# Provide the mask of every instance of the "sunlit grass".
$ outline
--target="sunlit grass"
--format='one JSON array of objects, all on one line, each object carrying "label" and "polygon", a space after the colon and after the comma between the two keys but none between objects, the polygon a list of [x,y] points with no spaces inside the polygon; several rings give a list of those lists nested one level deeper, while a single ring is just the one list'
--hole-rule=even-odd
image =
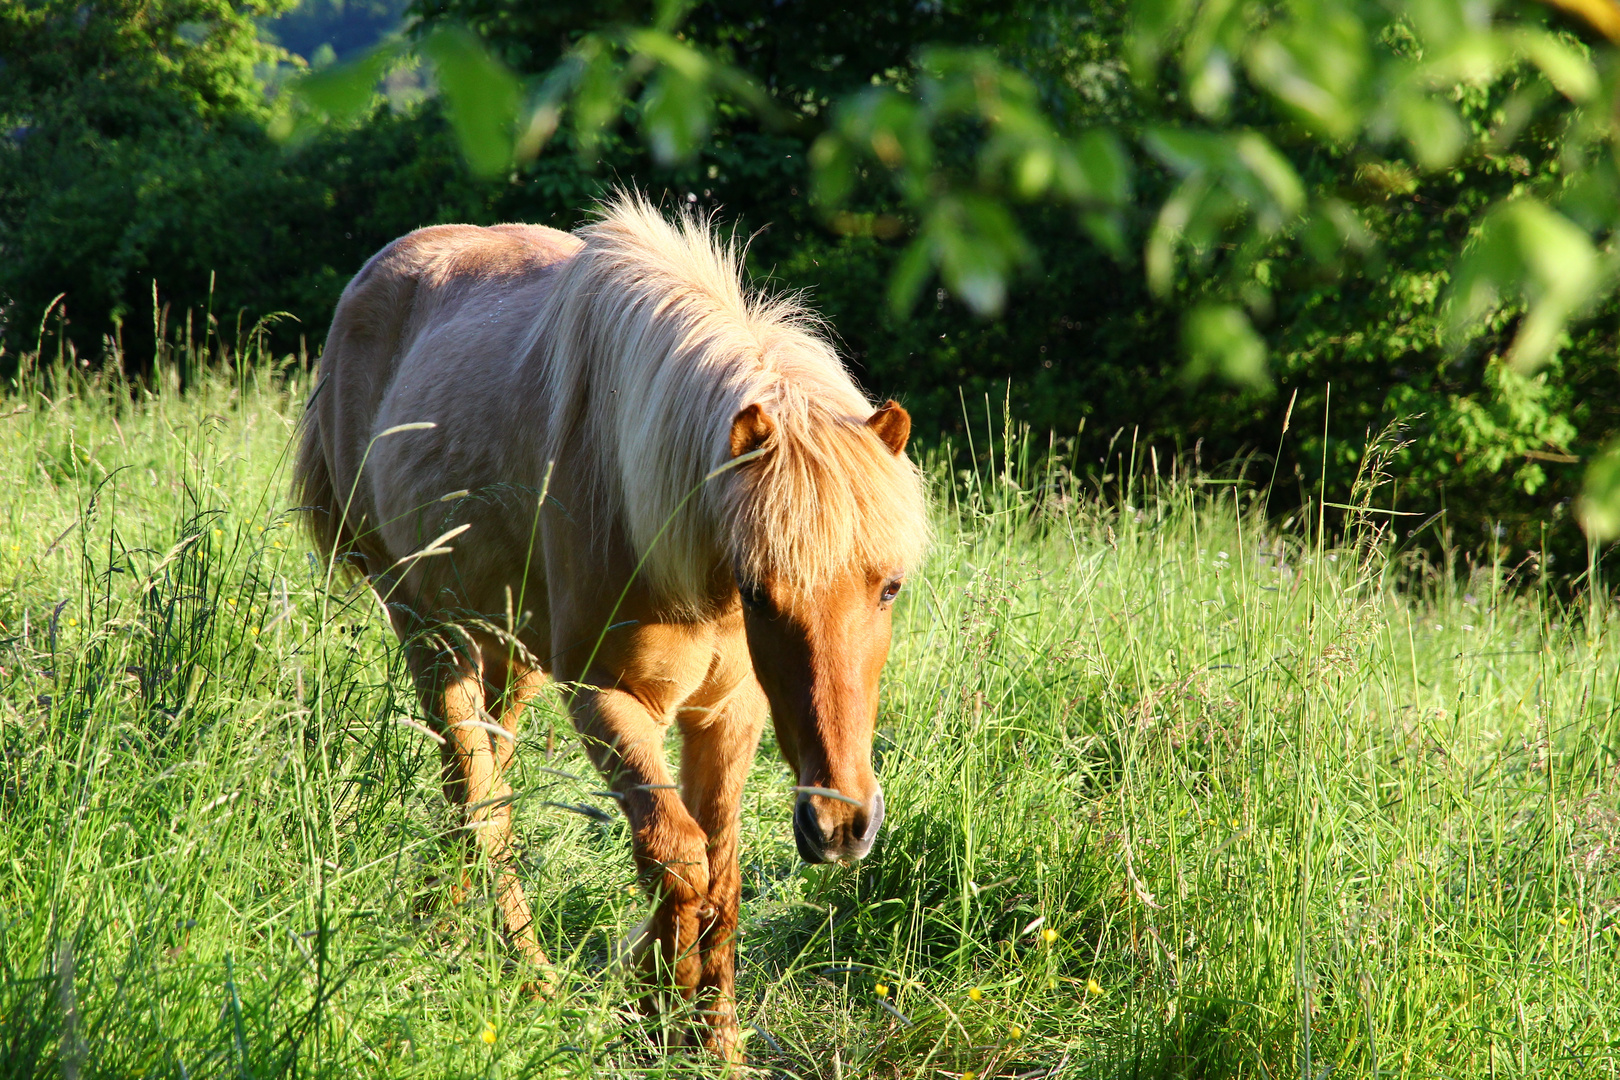
[{"label": "sunlit grass", "polygon": [[[1568,611],[1541,594],[1508,592],[1490,565],[1464,580],[1414,574],[1369,523],[1339,547],[1321,548],[1304,520],[1269,527],[1249,489],[1134,470],[1090,495],[1064,473],[1021,468],[1013,456],[941,484],[940,542],[902,599],[877,743],[889,812],[879,850],[856,869],[802,867],[790,841],[790,779],[767,746],[745,798],[741,1011],[754,1063],[794,1076],[1615,1076],[1620,1017],[1615,624],[1602,603]],[[607,963],[610,945],[642,916],[623,828],[549,696],[526,723],[516,767],[516,824],[542,941],[565,975],[561,995],[534,1001],[498,936],[488,894],[456,906],[426,882],[456,876],[436,759],[374,600],[358,591],[323,600],[325,575],[287,515],[287,443],[305,385],[292,373],[201,377],[187,393],[130,393],[59,374],[0,410],[0,976],[0,1071],[9,1076],[543,1076],[711,1072],[703,1059],[653,1053]]]}]

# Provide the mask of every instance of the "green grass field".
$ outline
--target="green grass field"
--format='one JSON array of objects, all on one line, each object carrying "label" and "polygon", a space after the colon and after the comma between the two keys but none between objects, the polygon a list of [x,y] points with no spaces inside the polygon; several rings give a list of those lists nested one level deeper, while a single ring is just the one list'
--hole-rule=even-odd
[{"label": "green grass field", "polygon": [[[1269,524],[1252,487],[1181,479],[1126,452],[1104,493],[1004,460],[939,482],[939,542],[902,598],[876,748],[889,809],[881,846],[858,868],[801,866],[790,838],[791,779],[767,744],[746,795],[739,1004],[754,1067],[802,1077],[1614,1077],[1620,1073],[1620,672],[1616,617],[1600,602],[1565,606],[1485,563],[1469,577],[1424,571],[1364,514],[1341,547],[1321,548],[1310,514]],[[454,869],[433,745],[406,721],[419,718],[396,651],[369,594],[324,595],[324,576],[287,514],[288,437],[308,380],[206,375],[187,394],[115,391],[60,372],[0,404],[0,1073],[7,1077],[483,1077],[712,1074],[704,1058],[654,1053],[607,961],[609,944],[641,918],[624,829],[549,697],[526,725],[515,768],[523,868],[564,992],[533,1001],[497,936],[488,891],[454,907],[423,884]],[[1356,498],[1388,506],[1374,476]]]}]

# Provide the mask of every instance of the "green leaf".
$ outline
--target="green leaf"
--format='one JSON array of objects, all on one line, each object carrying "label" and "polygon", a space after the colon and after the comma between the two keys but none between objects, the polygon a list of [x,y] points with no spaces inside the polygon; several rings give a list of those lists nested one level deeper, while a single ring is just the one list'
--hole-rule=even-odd
[{"label": "green leaf", "polygon": [[1160,59],[1170,48],[1193,5],[1193,0],[1135,0],[1129,6],[1130,25],[1128,30],[1126,51],[1133,79],[1144,89],[1150,88],[1158,82],[1157,67]]},{"label": "green leaf", "polygon": [[1122,204],[1128,200],[1130,194],[1131,176],[1129,159],[1119,139],[1113,132],[1091,129],[1081,134],[1075,143],[1075,156],[1082,173],[1086,196],[1112,204]]},{"label": "green leaf", "polygon": [[1143,142],[1145,147],[1171,169],[1183,176],[1223,171],[1231,158],[1231,136],[1223,133],[1190,130],[1170,127],[1155,127],[1143,132]]},{"label": "green leaf", "polygon": [[614,47],[598,37],[583,38],[575,49],[583,62],[573,109],[575,132],[580,155],[587,158],[593,153],[603,133],[618,117],[625,104],[626,88],[626,75]]},{"label": "green leaf", "polygon": [[665,165],[689,159],[707,138],[712,119],[712,104],[704,84],[688,77],[682,71],[671,68],[662,71],[649,82],[642,98],[642,129],[656,160]]},{"label": "green leaf", "polygon": [[1559,92],[1573,101],[1586,102],[1595,97],[1599,89],[1599,78],[1588,57],[1581,51],[1561,38],[1544,31],[1524,27],[1515,36],[1515,41],[1521,53],[1537,66]]},{"label": "green leaf", "polygon": [[1604,542],[1620,537],[1620,441],[1611,444],[1589,464],[1584,477],[1583,492],[1577,506],[1577,515],[1583,529],[1593,541]]},{"label": "green leaf", "polygon": [[1015,174],[1015,187],[1021,197],[1028,199],[1034,198],[1045,192],[1052,182],[1057,172],[1056,156],[1050,147],[1037,144],[1023,153],[1019,160]]},{"label": "green leaf", "polygon": [[1419,164],[1428,171],[1444,168],[1453,162],[1469,140],[1467,130],[1453,108],[1436,98],[1415,94],[1409,94],[1402,97],[1396,111],[1401,130]]},{"label": "green leaf", "polygon": [[842,206],[853,188],[855,180],[855,164],[853,151],[843,136],[835,132],[823,132],[812,145],[808,156],[811,166],[811,201],[826,210]]},{"label": "green leaf", "polygon": [[400,55],[399,46],[386,44],[367,52],[359,58],[309,73],[298,79],[294,89],[295,95],[315,110],[339,121],[353,120],[369,108],[374,98],[377,85]]},{"label": "green leaf", "polygon": [[711,72],[711,64],[702,53],[667,33],[650,29],[642,29],[629,32],[626,36],[626,44],[633,52],[645,56],[695,82],[707,82]]},{"label": "green leaf", "polygon": [[1187,315],[1183,328],[1183,344],[1188,359],[1182,376],[1189,382],[1196,382],[1215,374],[1232,383],[1256,389],[1265,389],[1271,386],[1266,363],[1266,348],[1263,340],[1252,326],[1245,312],[1235,305],[1206,303],[1198,306]]},{"label": "green leaf", "polygon": [[1105,212],[1095,211],[1083,211],[1080,216],[1081,224],[1095,241],[1116,260],[1123,261],[1127,259],[1129,254],[1126,241],[1124,216],[1118,210]]},{"label": "green leaf", "polygon": [[1589,300],[1600,278],[1600,259],[1588,235],[1574,223],[1536,200],[1525,198],[1503,203],[1487,216],[1474,243],[1470,245],[1454,269],[1452,287],[1446,301],[1447,335],[1454,348],[1467,338],[1482,317],[1507,297],[1524,303],[1526,310],[1506,359],[1519,372],[1533,370],[1551,355],[1568,320]]},{"label": "green leaf", "polygon": [[515,76],[489,52],[478,37],[462,27],[444,27],[429,34],[421,43],[420,50],[434,62],[437,81],[446,101],[448,117],[468,166],[475,174],[487,177],[502,174],[512,166],[521,88]]},{"label": "green leaf", "polygon": [[1483,5],[1473,5],[1464,0],[1407,0],[1400,7],[1422,41],[1432,47],[1445,45],[1475,29],[1484,29],[1482,23],[1488,21],[1490,8]]},{"label": "green leaf", "polygon": [[1304,186],[1290,162],[1264,136],[1250,132],[1238,136],[1234,148],[1237,157],[1248,170],[1264,187],[1282,216],[1290,217],[1298,213],[1305,201]]},{"label": "green leaf", "polygon": [[905,318],[913,309],[932,270],[932,263],[929,240],[922,235],[910,243],[896,261],[891,271],[888,292],[888,301],[891,312],[898,318]]},{"label": "green leaf", "polygon": [[1176,250],[1185,235],[1196,210],[1203,202],[1209,187],[1201,175],[1195,175],[1178,186],[1163,204],[1149,236],[1144,255],[1145,269],[1150,290],[1158,297],[1167,297],[1174,282]]},{"label": "green leaf", "polygon": [[1254,40],[1245,56],[1252,78],[1279,99],[1296,117],[1335,141],[1352,138],[1362,123],[1361,95],[1367,91],[1370,45],[1366,28],[1346,6],[1309,4],[1295,6],[1296,21]]}]

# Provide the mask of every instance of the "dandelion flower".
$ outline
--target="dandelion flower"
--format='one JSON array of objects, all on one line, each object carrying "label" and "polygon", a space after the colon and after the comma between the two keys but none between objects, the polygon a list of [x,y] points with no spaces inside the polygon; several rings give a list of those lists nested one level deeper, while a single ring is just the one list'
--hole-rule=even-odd
[{"label": "dandelion flower", "polygon": [[1052,927],[1047,927],[1042,932],[1042,937],[1046,944],[1050,944],[1054,943],[1058,936],[1057,932]]},{"label": "dandelion flower", "polygon": [[1021,1026],[1017,1024],[1012,1024],[1009,1028],[1008,1035],[1010,1040],[1017,1041],[1023,1037],[1024,1032]]},{"label": "dandelion flower", "polygon": [[1086,985],[1086,990],[1089,995],[1102,995],[1103,989],[1095,978],[1088,978]]},{"label": "dandelion flower", "polygon": [[497,1031],[494,1025],[486,1021],[483,1029],[480,1035],[480,1039],[487,1045],[493,1045],[497,1039]]},{"label": "dandelion flower", "polygon": [[231,607],[237,606],[237,602],[235,598],[226,598],[226,604]]},{"label": "dandelion flower", "polygon": [[223,537],[223,530],[218,528],[213,530],[213,535],[217,537]]},{"label": "dandelion flower", "polygon": [[982,990],[978,987],[973,987],[968,991],[968,995],[971,1000],[975,1002],[980,1002],[983,998]]},{"label": "dandelion flower", "polygon": [[70,627],[76,627],[78,624],[78,619],[70,617],[67,622]]},{"label": "dandelion flower", "polygon": [[1569,919],[1564,915],[1559,915],[1556,919],[1557,925],[1563,927],[1568,925]]},{"label": "dandelion flower", "polygon": [[889,987],[885,984],[879,983],[874,986],[874,993],[880,998],[887,998],[889,991]]},{"label": "dandelion flower", "polygon": [[960,1080],[976,1080],[977,1073],[971,1070],[962,1073]]}]

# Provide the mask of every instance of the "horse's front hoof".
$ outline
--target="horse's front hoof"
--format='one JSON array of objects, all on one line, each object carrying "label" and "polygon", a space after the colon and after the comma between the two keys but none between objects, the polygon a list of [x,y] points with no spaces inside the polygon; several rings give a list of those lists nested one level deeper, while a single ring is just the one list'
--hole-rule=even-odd
[{"label": "horse's front hoof", "polygon": [[530,1000],[550,1000],[556,996],[558,989],[558,982],[554,972],[547,970],[520,984],[520,994]]},{"label": "horse's front hoof", "polygon": [[741,1031],[734,1019],[716,1024],[712,1023],[704,1026],[700,1034],[701,1047],[708,1053],[725,1062],[728,1067],[740,1066],[745,1063],[746,1059]]}]

